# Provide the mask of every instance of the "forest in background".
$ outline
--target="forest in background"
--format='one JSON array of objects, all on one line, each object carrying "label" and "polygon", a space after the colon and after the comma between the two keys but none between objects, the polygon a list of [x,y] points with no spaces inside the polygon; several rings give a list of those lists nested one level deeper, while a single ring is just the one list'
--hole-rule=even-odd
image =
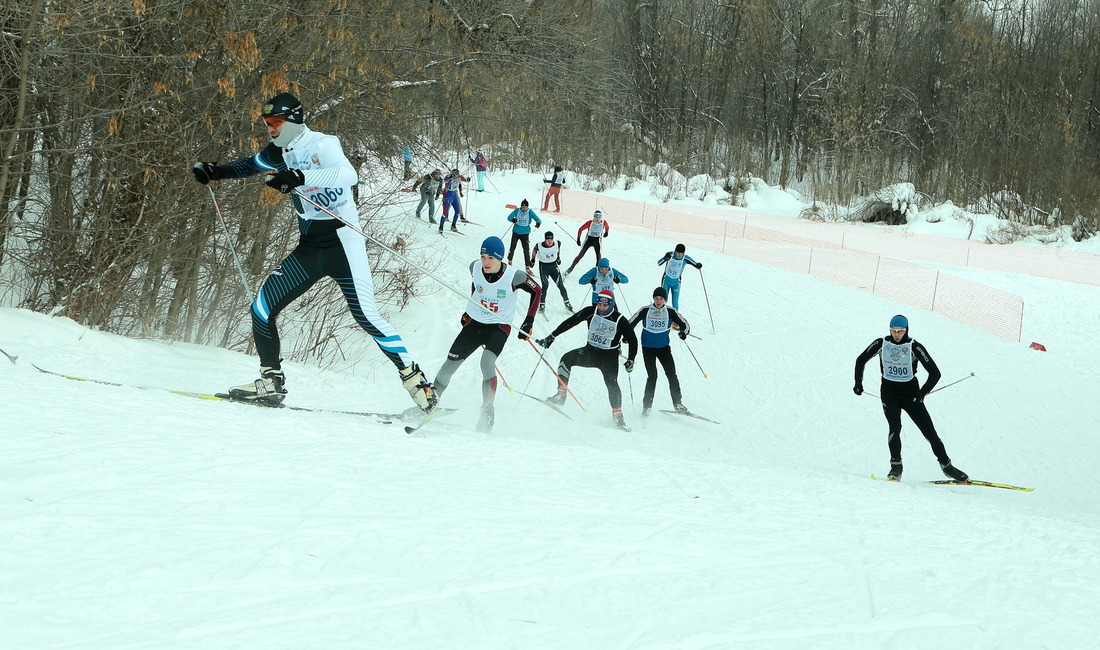
[{"label": "forest in background", "polygon": [[[593,176],[629,174],[640,164],[666,163],[687,176],[760,177],[769,183],[808,190],[815,200],[843,206],[895,182],[909,182],[931,200],[965,203],[993,194],[1017,196],[1016,219],[1100,224],[1100,0],[931,0],[647,0],[303,0],[256,3],[183,0],[12,0],[0,7],[0,293],[13,305],[63,315],[90,326],[125,334],[245,347],[250,336],[241,305],[247,300],[206,190],[192,181],[189,168],[196,160],[225,161],[252,154],[266,143],[259,115],[264,99],[287,89],[302,98],[310,127],[338,135],[353,165],[384,179],[407,143],[424,152],[466,152],[492,145],[495,167],[521,166],[540,171],[555,163]],[[292,245],[297,233],[284,198],[258,181],[216,185],[252,289]],[[373,256],[380,298],[394,309],[406,302],[419,275],[396,258]],[[321,355],[330,346],[333,317],[345,309],[333,291],[305,298],[320,303],[296,358]],[[386,195],[360,193],[361,214],[369,232],[384,233]]]}]

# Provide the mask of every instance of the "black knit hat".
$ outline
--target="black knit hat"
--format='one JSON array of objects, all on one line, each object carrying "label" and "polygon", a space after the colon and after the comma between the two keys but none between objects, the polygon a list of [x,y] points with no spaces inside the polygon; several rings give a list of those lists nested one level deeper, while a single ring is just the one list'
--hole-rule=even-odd
[{"label": "black knit hat", "polygon": [[658,287],[654,289],[652,297],[657,298],[655,297],[660,297],[667,300],[667,292],[665,288],[661,287]]},{"label": "black knit hat", "polygon": [[300,124],[304,124],[304,112],[301,102],[293,95],[289,93],[281,93],[270,99],[264,106],[262,113],[262,117],[278,117],[284,119],[289,122]]}]

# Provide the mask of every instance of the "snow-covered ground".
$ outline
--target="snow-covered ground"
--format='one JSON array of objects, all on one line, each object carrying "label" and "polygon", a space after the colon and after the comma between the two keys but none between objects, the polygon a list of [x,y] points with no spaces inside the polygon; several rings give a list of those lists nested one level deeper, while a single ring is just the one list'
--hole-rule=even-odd
[{"label": "snow-covered ground", "polygon": [[[27,311],[0,309],[0,347],[19,361],[0,360],[0,387],[6,394],[0,440],[0,646],[15,648],[929,648],[1088,648],[1100,637],[1100,498],[1096,369],[1100,348],[1088,343],[1100,323],[1100,288],[966,268],[951,272],[1025,297],[1024,343],[1007,341],[955,321],[825,280],[707,253],[703,260],[714,329],[694,269],[688,270],[681,306],[699,341],[673,344],[687,406],[723,425],[658,414],[643,422],[639,414],[645,369],[620,373],[630,434],[611,428],[606,393],[596,370],[576,369],[572,386],[589,411],[568,403],[571,422],[538,403],[501,391],[493,434],[475,434],[480,377],[474,357],[457,372],[444,404],[461,409],[413,435],[369,417],[263,409],[180,397],[159,388],[212,392],[254,377],[255,358],[214,348],[121,338]],[[869,480],[887,471],[886,426],[876,399],[851,393],[854,358],[901,311],[951,382],[975,372],[975,377],[930,396],[929,407],[951,456],[971,477],[1034,487],[1034,493],[926,484],[942,477],[925,441],[906,419],[904,484]],[[369,362],[340,373],[288,362],[289,405],[396,412],[411,405],[391,368],[373,351]],[[489,191],[470,196],[471,237],[445,236],[410,224],[443,262],[437,273],[462,290],[482,237],[506,230],[504,204],[536,199],[543,185],[536,175],[495,174]],[[437,371],[456,332],[464,302],[449,290],[423,297],[392,319],[430,377]],[[616,231],[604,252],[631,280],[619,292],[630,309],[645,304],[660,275],[655,259],[675,244]],[[509,384],[548,396],[555,381],[527,344],[512,338],[498,364]],[[541,336],[566,315],[555,290],[535,331]],[[147,387],[140,389],[71,381],[37,372],[31,364],[59,372]],[[551,361],[584,341],[580,327],[561,337],[547,354]],[[344,346],[373,346],[366,334],[344,338]],[[585,304],[583,286],[569,284],[573,304]],[[662,376],[655,406],[671,407]],[[878,393],[874,362],[865,385]]]}]

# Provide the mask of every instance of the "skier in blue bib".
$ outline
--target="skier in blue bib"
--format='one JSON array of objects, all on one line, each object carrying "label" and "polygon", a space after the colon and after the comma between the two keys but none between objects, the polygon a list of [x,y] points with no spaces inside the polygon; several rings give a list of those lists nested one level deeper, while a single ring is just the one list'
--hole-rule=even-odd
[{"label": "skier in blue bib", "polygon": [[[967,474],[954,467],[936,430],[924,402],[925,397],[930,394],[941,377],[940,371],[925,347],[908,336],[909,323],[904,315],[895,315],[890,322],[888,335],[874,340],[857,358],[855,366],[855,383],[853,391],[857,396],[862,395],[864,366],[873,356],[879,356],[882,375],[880,390],[882,408],[888,423],[888,444],[891,467],[887,477],[891,480],[899,480],[902,474],[901,440],[900,435],[902,427],[901,412],[905,411],[930,444],[944,474],[953,480],[967,481]],[[916,377],[917,365],[923,365],[929,375],[922,387]]]},{"label": "skier in blue bib", "polygon": [[671,350],[669,333],[674,325],[678,327],[680,340],[685,340],[690,332],[690,325],[674,308],[670,308],[666,302],[667,295],[664,287],[657,287],[653,293],[653,301],[650,306],[642,307],[630,320],[630,327],[636,327],[639,322],[643,323],[641,342],[643,361],[648,374],[643,397],[643,416],[649,416],[652,407],[657,379],[657,362],[660,362],[668,381],[674,409],[681,413],[687,413],[688,409],[682,404],[682,395]]},{"label": "skier in blue bib", "polygon": [[671,297],[671,301],[674,309],[679,309],[679,299],[682,273],[686,264],[701,270],[702,264],[693,260],[690,256],[686,256],[686,246],[681,243],[676,245],[675,250],[666,253],[656,264],[665,266],[664,274],[662,278],[662,286]]}]

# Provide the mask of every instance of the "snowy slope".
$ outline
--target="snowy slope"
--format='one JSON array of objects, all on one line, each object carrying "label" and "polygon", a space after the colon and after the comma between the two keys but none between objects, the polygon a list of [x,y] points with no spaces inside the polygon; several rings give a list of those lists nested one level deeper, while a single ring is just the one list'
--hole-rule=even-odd
[{"label": "snowy slope", "polygon": [[[657,414],[644,424],[638,414],[645,372],[621,373],[630,435],[611,429],[606,395],[596,370],[576,369],[572,385],[589,412],[567,404],[573,423],[532,401],[501,393],[495,432],[474,434],[480,380],[475,358],[458,370],[445,402],[461,409],[412,436],[372,418],[266,409],[184,398],[158,388],[213,392],[253,377],[256,359],[214,348],[121,338],[27,311],[0,309],[0,348],[20,359],[12,365],[0,356],[0,388],[8,395],[0,440],[0,628],[12,648],[764,648],[1091,647],[1100,632],[1100,547],[1096,388],[1092,379],[1100,353],[1089,337],[1099,324],[1100,288],[968,269],[950,271],[1020,295],[1026,300],[1024,343],[1009,342],[948,319],[827,281],[717,255],[702,255],[717,335],[691,269],[680,305],[702,340],[690,340],[707,378],[678,340],[673,346],[688,406],[722,426]],[[973,477],[1035,487],[1034,493],[923,484],[941,476],[924,440],[906,420],[904,484],[871,481],[888,469],[885,424],[876,399],[851,394],[853,359],[901,310],[950,380],[977,375],[929,398],[929,407],[954,461]],[[352,410],[397,411],[411,404],[389,366],[374,363],[341,373],[287,364],[291,404]],[[514,173],[492,178],[504,192],[472,196],[470,238],[419,230],[445,261],[439,273],[461,289],[482,237],[506,230],[504,204],[538,196],[538,177]],[[463,301],[448,290],[425,297],[392,320],[431,377],[455,335]],[[632,310],[644,304],[660,274],[653,261],[672,244],[617,232],[605,253],[633,281],[620,289]],[[512,338],[498,364],[509,383],[548,396],[554,381],[527,344]],[[30,362],[55,371],[154,388],[145,390],[65,380],[35,372]],[[584,341],[580,328],[563,335],[547,355],[552,360]],[[566,315],[554,291],[549,301],[552,322],[536,320],[540,336]],[[671,406],[663,377],[658,384],[656,407]],[[584,304],[582,286],[569,284],[574,304]],[[878,392],[871,363],[867,389]]]}]

